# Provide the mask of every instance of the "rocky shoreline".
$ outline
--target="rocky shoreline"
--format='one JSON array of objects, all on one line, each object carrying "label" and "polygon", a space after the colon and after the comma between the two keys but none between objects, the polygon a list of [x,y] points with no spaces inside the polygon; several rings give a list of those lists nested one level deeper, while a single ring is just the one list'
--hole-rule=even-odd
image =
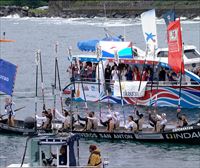
[{"label": "rocky shoreline", "polygon": [[[172,9],[172,6],[168,5],[156,7],[146,3],[145,4],[138,4],[135,2],[131,2],[127,3],[123,2],[123,7],[118,7],[121,5],[119,4],[115,5],[109,4],[107,2],[107,8],[105,11],[105,3],[103,4],[96,4],[95,6],[91,4],[86,4],[88,5],[82,6],[79,2],[78,6],[77,4],[68,4],[66,5],[62,3],[66,1],[52,1],[50,2],[49,3],[49,7],[42,8],[32,9],[26,6],[25,7],[13,6],[0,6],[0,17],[4,17],[17,14],[21,17],[50,17],[73,18],[77,18],[81,17],[86,18],[103,17],[114,18],[133,18],[138,17],[141,13],[150,9],[155,8],[157,17],[161,17],[163,13],[164,13],[169,10]],[[197,3],[197,5],[190,5],[184,4],[186,5],[178,6],[174,6],[176,13],[177,17],[181,16],[182,17],[187,17],[188,19],[192,19],[200,16],[200,10]]]}]

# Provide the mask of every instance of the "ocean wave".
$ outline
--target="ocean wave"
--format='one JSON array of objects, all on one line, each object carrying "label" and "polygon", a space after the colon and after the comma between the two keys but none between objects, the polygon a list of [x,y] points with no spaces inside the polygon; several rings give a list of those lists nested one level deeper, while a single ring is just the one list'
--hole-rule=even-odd
[{"label": "ocean wave", "polygon": [[[69,18],[51,17],[52,18],[46,17],[42,17],[38,18],[34,17],[21,17],[17,14],[13,15],[10,15],[5,17],[1,17],[1,19],[8,19],[12,21],[21,21],[28,20],[34,22],[38,22],[38,24],[47,24],[62,25],[66,24],[75,25],[88,25],[98,27],[119,27],[137,25],[141,25],[141,19],[139,18],[107,18],[103,17],[85,18]],[[184,24],[193,24],[200,23],[200,17],[197,17],[193,19],[189,19],[185,17],[181,17],[181,23]],[[160,18],[158,18],[157,17],[156,22],[158,25],[163,24],[165,24],[164,19]]]}]

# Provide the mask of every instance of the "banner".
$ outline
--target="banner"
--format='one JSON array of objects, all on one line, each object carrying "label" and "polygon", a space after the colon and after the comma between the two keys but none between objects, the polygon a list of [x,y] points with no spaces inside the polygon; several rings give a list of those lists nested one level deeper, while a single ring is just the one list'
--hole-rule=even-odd
[{"label": "banner", "polygon": [[151,10],[150,10],[141,14],[141,18],[143,33],[145,40],[147,48],[147,55],[153,56],[154,54],[154,50],[158,48],[157,39],[156,21],[155,10],[155,9]]},{"label": "banner", "polygon": [[167,31],[168,47],[168,63],[170,67],[175,71],[173,72],[179,73],[182,69],[182,73],[184,73],[184,66],[183,59],[182,54],[183,56],[182,40],[181,27],[180,22],[180,18],[179,20],[172,22],[168,25]]},{"label": "banner", "polygon": [[13,95],[12,94],[14,87],[15,78],[16,74],[17,66],[13,64],[2,59],[0,59],[0,91],[1,91],[9,95]]},{"label": "banner", "polygon": [[[147,81],[141,81],[140,91],[139,88],[138,90],[140,83],[140,81],[124,81],[120,82],[121,84],[122,93],[122,97],[143,97],[145,94],[146,87],[147,83]],[[116,96],[120,97],[121,95],[120,90],[120,86],[118,81],[115,81],[114,86],[114,96]]]},{"label": "banner", "polygon": [[[107,58],[124,59],[132,59],[133,57],[132,47],[132,43],[130,42],[122,42],[114,41],[116,42],[110,41],[101,41],[100,40],[99,45],[101,49],[102,54],[102,58]],[[116,58],[116,56],[115,52],[117,52],[117,57],[119,58]]]},{"label": "banner", "polygon": [[168,24],[176,20],[176,18],[175,11],[171,10],[169,11],[164,14],[163,13],[163,17],[167,26],[170,25]]}]

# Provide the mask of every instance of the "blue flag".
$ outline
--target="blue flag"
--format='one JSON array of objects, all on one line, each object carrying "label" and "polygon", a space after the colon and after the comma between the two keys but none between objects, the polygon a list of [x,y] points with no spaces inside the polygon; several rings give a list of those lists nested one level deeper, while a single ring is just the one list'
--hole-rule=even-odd
[{"label": "blue flag", "polygon": [[171,11],[169,11],[164,14],[163,13],[163,17],[167,26],[168,26],[169,23],[175,21],[176,19],[175,11],[169,10]]},{"label": "blue flag", "polygon": [[1,91],[9,95],[13,95],[12,94],[14,88],[15,78],[16,74],[17,66],[13,64],[2,59],[0,59],[0,91]]}]

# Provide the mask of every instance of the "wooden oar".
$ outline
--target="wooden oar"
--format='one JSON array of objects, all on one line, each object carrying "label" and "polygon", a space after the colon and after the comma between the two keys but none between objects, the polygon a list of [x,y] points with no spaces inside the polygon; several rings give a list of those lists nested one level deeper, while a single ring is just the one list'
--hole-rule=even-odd
[{"label": "wooden oar", "polygon": [[[13,111],[16,112],[26,107],[27,106],[24,106],[19,108],[15,110]],[[0,118],[4,117],[5,116],[9,114],[3,114],[5,115],[1,115]]]}]

